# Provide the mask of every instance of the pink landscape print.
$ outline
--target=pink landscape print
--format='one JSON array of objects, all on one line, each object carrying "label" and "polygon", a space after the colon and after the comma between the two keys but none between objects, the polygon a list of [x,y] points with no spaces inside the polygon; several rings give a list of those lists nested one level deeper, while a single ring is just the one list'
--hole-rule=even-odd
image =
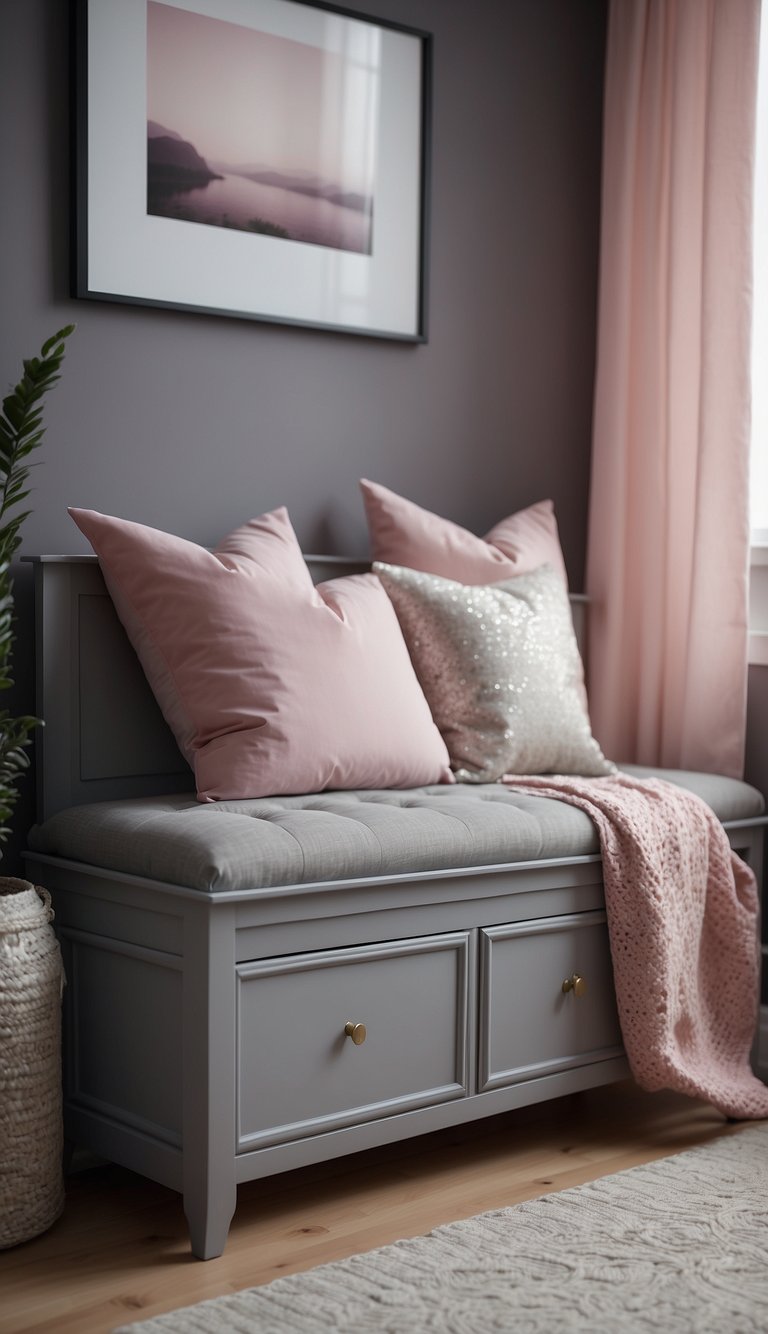
[{"label": "pink landscape print", "polygon": [[369,60],[346,58],[310,45],[151,0],[147,6],[147,213],[181,221],[259,233],[303,243],[368,254],[372,251],[374,172],[374,134],[378,92],[375,48]]}]

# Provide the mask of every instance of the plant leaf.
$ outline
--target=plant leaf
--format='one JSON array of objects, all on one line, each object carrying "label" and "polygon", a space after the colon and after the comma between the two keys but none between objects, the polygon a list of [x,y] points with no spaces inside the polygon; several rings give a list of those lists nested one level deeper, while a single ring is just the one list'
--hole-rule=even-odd
[{"label": "plant leaf", "polygon": [[[42,398],[58,381],[66,340],[76,327],[70,323],[44,342],[40,355],[23,361],[23,376],[3,401],[0,417],[0,691],[12,687],[11,658],[14,635],[11,560],[20,543],[19,529],[30,512],[18,508],[29,495],[28,480],[33,463],[25,462],[39,445],[44,436]],[[7,839],[11,829],[8,822],[17,798],[17,780],[30,763],[27,750],[34,730],[42,721],[30,716],[12,717],[7,710],[0,710],[0,843]]]}]

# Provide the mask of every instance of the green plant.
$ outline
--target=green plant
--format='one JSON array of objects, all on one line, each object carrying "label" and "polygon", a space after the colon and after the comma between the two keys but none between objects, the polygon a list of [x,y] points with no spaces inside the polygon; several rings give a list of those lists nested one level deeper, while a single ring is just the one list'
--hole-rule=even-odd
[{"label": "green plant", "polygon": [[[40,444],[44,435],[42,399],[58,380],[67,338],[76,326],[68,324],[43,344],[40,356],[24,361],[22,378],[3,401],[0,416],[0,690],[8,689],[14,684],[10,672],[14,633],[11,563],[21,541],[18,531],[30,511],[18,509],[29,494],[28,483],[30,467],[27,458]],[[18,778],[29,762],[27,752],[31,731],[42,721],[30,716],[12,717],[6,708],[0,711],[0,843],[9,836],[8,820],[16,800]]]}]

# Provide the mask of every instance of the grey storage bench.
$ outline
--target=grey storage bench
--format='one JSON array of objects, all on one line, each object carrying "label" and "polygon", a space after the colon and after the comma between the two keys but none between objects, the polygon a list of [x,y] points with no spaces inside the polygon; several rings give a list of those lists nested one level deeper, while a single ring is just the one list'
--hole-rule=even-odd
[{"label": "grey storage bench", "polygon": [[[571,806],[492,785],[353,792],[201,804],[110,604],[95,560],[85,557],[36,560],[40,712],[46,717],[39,766],[39,821],[30,838],[27,874],[51,890],[67,968],[65,1091],[66,1131],[73,1141],[182,1192],[194,1254],[206,1259],[222,1253],[239,1183],[618,1079],[628,1073],[615,1008],[597,836],[588,816]],[[764,819],[762,797],[747,784],[706,775],[666,774],[706,798],[726,825],[732,845],[760,873]]]}]

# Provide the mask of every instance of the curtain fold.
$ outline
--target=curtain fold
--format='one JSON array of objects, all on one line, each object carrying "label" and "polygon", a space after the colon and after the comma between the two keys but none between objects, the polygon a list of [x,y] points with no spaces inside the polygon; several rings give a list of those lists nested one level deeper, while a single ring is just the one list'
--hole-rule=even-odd
[{"label": "curtain fold", "polygon": [[607,48],[598,344],[587,577],[590,606],[590,707],[594,731],[606,753],[616,760],[742,775],[746,708],[749,524],[748,511],[753,177],[760,0],[611,0]]}]

